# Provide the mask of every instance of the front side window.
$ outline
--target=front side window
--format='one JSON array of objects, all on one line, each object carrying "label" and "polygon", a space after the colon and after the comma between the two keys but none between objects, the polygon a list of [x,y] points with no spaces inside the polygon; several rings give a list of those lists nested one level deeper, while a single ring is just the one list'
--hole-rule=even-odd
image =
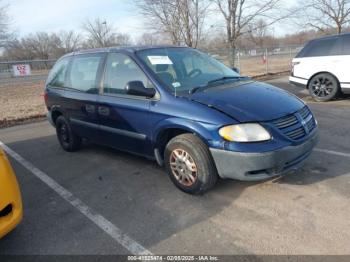
[{"label": "front side window", "polygon": [[65,87],[65,82],[66,74],[68,66],[70,59],[70,57],[66,57],[58,61],[53,68],[50,73],[48,77],[47,84],[53,87],[57,87],[61,88]]},{"label": "front side window", "polygon": [[104,78],[103,91],[106,94],[126,94],[126,85],[131,81],[141,81],[146,88],[154,88],[150,82],[147,77],[139,67],[129,56],[119,53],[110,53],[107,60]]},{"label": "front side window", "polygon": [[103,54],[91,54],[87,55],[81,55],[74,57],[71,67],[69,77],[69,87],[73,89],[78,90],[83,92],[97,94],[98,92],[98,85],[97,80],[98,72],[102,62]]},{"label": "front side window", "polygon": [[174,92],[188,92],[194,88],[208,86],[213,81],[224,78],[225,79],[236,79],[240,78],[239,74],[213,58],[197,50],[189,48],[156,48],[152,49],[142,50],[137,52],[138,57],[147,65],[164,84]]}]

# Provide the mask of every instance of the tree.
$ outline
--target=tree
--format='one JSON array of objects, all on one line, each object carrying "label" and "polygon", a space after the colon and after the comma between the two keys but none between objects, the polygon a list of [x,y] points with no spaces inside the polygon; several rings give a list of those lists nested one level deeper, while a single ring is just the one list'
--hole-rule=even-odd
[{"label": "tree", "polygon": [[48,59],[52,57],[51,55],[53,54],[55,50],[59,49],[60,47],[61,42],[59,38],[56,34],[49,34],[45,32],[38,32],[35,34],[31,34],[27,37],[22,40],[24,46],[30,53],[34,54],[35,58],[42,59]]},{"label": "tree", "polygon": [[201,39],[204,21],[207,14],[207,10],[209,6],[209,2],[205,0],[138,0],[137,5],[140,10],[140,12],[147,20],[150,28],[159,33],[165,33],[170,36],[172,44],[179,45],[183,43],[191,47],[197,47],[198,43]]},{"label": "tree", "polygon": [[107,47],[113,45],[115,38],[115,32],[114,34],[112,25],[106,23],[108,22],[100,19],[101,18],[96,18],[94,21],[88,20],[84,23],[82,27],[83,29],[87,34],[87,41],[85,44],[89,47],[94,48],[103,47]]},{"label": "tree", "polygon": [[144,33],[138,38],[137,43],[139,45],[154,45],[158,44],[158,36],[154,34],[150,33]]},{"label": "tree", "polygon": [[4,44],[5,50],[4,55],[7,59],[12,60],[31,60],[35,58],[35,56],[33,52],[26,47],[25,42],[23,39],[13,39],[8,41],[7,41],[5,45]]},{"label": "tree", "polygon": [[129,34],[120,34],[116,33],[116,31],[113,26],[106,21],[99,18],[96,18],[94,21],[88,20],[84,23],[82,27],[87,35],[87,39],[84,45],[89,48],[99,48],[122,45],[129,45],[131,41]]},{"label": "tree", "polygon": [[350,25],[350,0],[311,0],[305,3],[305,1],[299,3],[304,6],[304,13],[303,17],[307,17],[306,25],[307,25],[323,32],[330,28],[335,28],[338,34],[340,34],[343,32],[344,28]]},{"label": "tree", "polygon": [[[7,41],[11,38],[12,34],[9,31],[9,17],[7,12],[7,8],[8,6],[4,5],[6,6],[0,6],[0,47],[3,47]],[[1,4],[1,0],[0,0],[0,4]]]},{"label": "tree", "polygon": [[58,36],[60,39],[60,48],[62,49],[63,53],[68,53],[73,52],[77,50],[81,47],[82,41],[82,36],[79,34],[78,34],[71,30],[72,31],[61,31]]},{"label": "tree", "polygon": [[268,37],[268,28],[267,24],[263,19],[259,19],[256,23],[253,23],[247,27],[250,29],[248,30],[249,34],[249,39],[257,46],[261,48],[263,48],[265,45],[266,41]]},{"label": "tree", "polygon": [[57,58],[68,52],[75,51],[78,46],[74,46],[76,43],[75,39],[73,42],[75,34],[72,32],[63,32],[59,35],[53,34],[55,33],[50,34],[45,32],[37,32],[37,33],[29,35],[20,39],[13,39],[6,42],[5,49],[5,55],[10,59],[21,60],[44,59],[48,59]]},{"label": "tree", "polygon": [[235,60],[237,45],[239,38],[244,34],[249,32],[249,30],[253,30],[253,28],[248,29],[257,21],[255,20],[263,18],[267,21],[266,26],[269,26],[278,21],[282,19],[287,17],[288,15],[274,14],[281,0],[214,0],[220,12],[223,16],[225,21],[226,31],[228,47],[231,50],[230,55],[230,65],[233,66],[235,65]]}]

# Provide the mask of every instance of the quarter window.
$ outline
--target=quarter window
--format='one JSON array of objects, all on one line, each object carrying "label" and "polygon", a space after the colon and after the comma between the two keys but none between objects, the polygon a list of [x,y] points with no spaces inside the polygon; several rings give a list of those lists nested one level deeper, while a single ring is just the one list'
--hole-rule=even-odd
[{"label": "quarter window", "polygon": [[330,56],[341,55],[341,40],[338,36],[337,38],[331,38],[315,40],[309,43],[300,53],[297,57],[315,57]]},{"label": "quarter window", "polygon": [[51,86],[54,87],[65,87],[65,82],[66,74],[68,66],[70,59],[70,57],[66,57],[58,61],[53,68],[50,73],[48,77],[47,83]]},{"label": "quarter window", "polygon": [[343,55],[350,55],[350,34],[345,36],[343,38]]},{"label": "quarter window", "polygon": [[126,94],[125,88],[128,82],[133,81],[139,81],[143,82],[144,86],[147,88],[154,88],[150,81],[149,81],[147,77],[135,62],[129,57],[123,54],[117,53],[111,53],[108,57],[106,65],[104,80],[104,93],[109,94]]},{"label": "quarter window", "polygon": [[103,54],[94,54],[92,55],[82,55],[74,57],[71,67],[69,81],[70,79],[70,88],[74,89],[88,93],[98,93],[98,85],[97,80],[98,72],[102,62]]}]

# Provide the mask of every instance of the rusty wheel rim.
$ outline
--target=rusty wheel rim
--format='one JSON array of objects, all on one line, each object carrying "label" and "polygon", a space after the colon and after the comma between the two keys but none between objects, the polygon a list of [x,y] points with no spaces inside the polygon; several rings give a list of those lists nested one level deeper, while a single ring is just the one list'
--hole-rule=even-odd
[{"label": "rusty wheel rim", "polygon": [[198,170],[195,162],[192,157],[189,153],[182,149],[176,149],[171,153],[170,160],[170,164],[172,172],[172,173],[178,182],[183,185],[187,187],[191,186],[197,181],[198,177]]}]

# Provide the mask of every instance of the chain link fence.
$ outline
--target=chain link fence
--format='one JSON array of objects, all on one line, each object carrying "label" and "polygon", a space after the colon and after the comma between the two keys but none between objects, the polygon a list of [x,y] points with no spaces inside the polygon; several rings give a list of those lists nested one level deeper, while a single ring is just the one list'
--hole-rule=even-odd
[{"label": "chain link fence", "polygon": [[[232,61],[232,55],[234,54],[235,67],[239,69],[242,75],[253,76],[257,76],[275,73],[290,71],[291,62],[295,55],[301,50],[302,46],[286,46],[282,47],[258,48],[245,49],[243,48],[236,49],[235,51],[228,49],[206,49],[202,50],[217,59],[230,66],[230,61]],[[27,60],[23,61],[6,61],[0,62],[0,86],[31,84],[34,83],[44,82],[50,70],[53,66],[56,60]]]},{"label": "chain link fence", "polygon": [[4,61],[0,62],[0,86],[13,85],[28,84],[40,82],[45,81],[46,78],[50,70],[53,66],[57,60],[24,60],[22,61]]},{"label": "chain link fence", "polygon": [[[286,72],[291,69],[291,64],[292,60],[295,56],[302,48],[302,46],[286,46],[282,47],[258,48],[251,48],[249,49],[239,48],[234,51],[229,49],[211,49],[203,50],[215,58],[227,65],[230,66],[230,61],[235,60],[235,67],[239,69],[242,75],[253,76],[257,76],[270,74],[275,73]],[[232,55],[235,55],[234,59],[232,59]]]}]

